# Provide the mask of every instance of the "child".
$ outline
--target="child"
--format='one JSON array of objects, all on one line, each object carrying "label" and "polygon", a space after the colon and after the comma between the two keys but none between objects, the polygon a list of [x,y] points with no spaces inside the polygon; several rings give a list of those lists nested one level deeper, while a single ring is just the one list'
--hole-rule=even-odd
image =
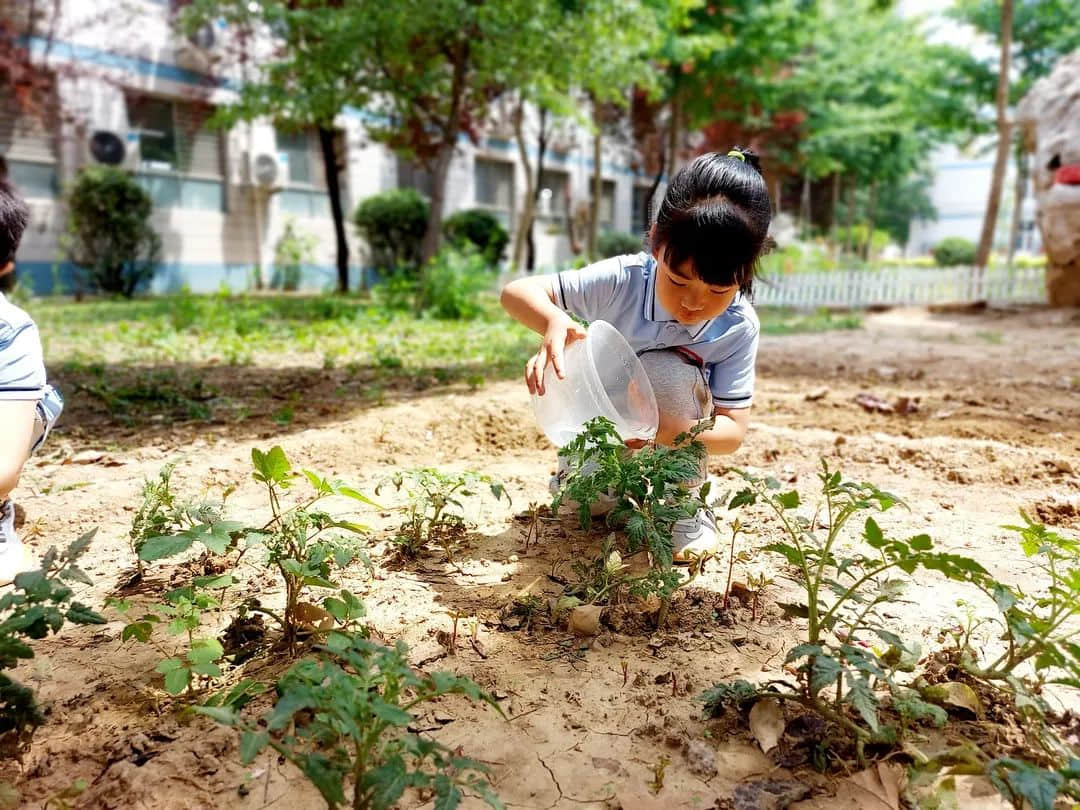
[{"label": "child", "polygon": [[33,569],[36,563],[21,545],[15,533],[14,520],[14,505],[9,496],[16,485],[24,462],[43,441],[62,408],[62,401],[58,393],[47,385],[40,341],[36,326],[26,313],[6,300],[3,294],[14,286],[14,256],[29,218],[29,209],[5,179],[0,179],[0,563],[0,586],[10,583],[16,573]]},{"label": "child", "polygon": [[[614,325],[640,356],[656,393],[660,415],[656,442],[667,445],[703,417],[715,416],[715,427],[698,435],[710,454],[732,453],[740,447],[747,429],[754,385],[759,323],[750,301],[756,263],[767,242],[772,207],[756,154],[738,147],[725,154],[704,154],[678,172],[671,181],[649,234],[650,251],[606,260],[576,271],[519,279],[505,286],[501,302],[510,315],[543,336],[542,348],[526,364],[525,377],[530,393],[544,394],[544,373],[549,364],[560,379],[564,378],[563,351],[567,344],[585,337],[585,330],[566,313],[571,313],[587,321],[602,319]],[[676,523],[673,540],[677,561],[717,549],[716,518],[706,509],[694,518]]]}]

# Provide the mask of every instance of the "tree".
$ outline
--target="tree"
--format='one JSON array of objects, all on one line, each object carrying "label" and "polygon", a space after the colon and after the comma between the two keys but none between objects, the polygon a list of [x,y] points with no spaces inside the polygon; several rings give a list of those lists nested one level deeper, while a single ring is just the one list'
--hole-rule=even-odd
[{"label": "tree", "polygon": [[[219,65],[223,70],[239,66],[244,80],[237,100],[221,109],[213,119],[222,126],[267,116],[289,129],[315,128],[320,145],[336,239],[336,260],[339,292],[347,292],[349,252],[340,184],[341,158],[338,154],[335,119],[356,97],[356,88],[348,80],[350,51],[343,27],[348,17],[334,0],[307,2],[296,0],[265,0],[257,4],[244,0],[192,0],[184,6],[177,22],[188,35],[223,18],[236,36],[237,47],[230,52],[229,64]],[[272,43],[272,55],[259,54],[260,43]]]},{"label": "tree", "polygon": [[1010,142],[1011,122],[1008,116],[1009,96],[1009,77],[1012,37],[1013,0],[1002,0],[999,75],[995,102],[997,117],[997,131],[998,139],[989,195],[975,258],[975,267],[984,268],[988,262],[996,227]]}]

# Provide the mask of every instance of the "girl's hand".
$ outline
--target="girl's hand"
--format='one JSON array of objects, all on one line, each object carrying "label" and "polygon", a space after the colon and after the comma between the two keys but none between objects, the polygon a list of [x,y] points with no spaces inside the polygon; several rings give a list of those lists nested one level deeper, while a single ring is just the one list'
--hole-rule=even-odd
[{"label": "girl's hand", "polygon": [[586,330],[564,313],[560,311],[549,323],[540,349],[537,354],[526,363],[525,378],[529,391],[542,396],[545,392],[543,377],[547,367],[551,365],[559,379],[565,379],[564,362],[564,350],[567,345],[586,337]]}]

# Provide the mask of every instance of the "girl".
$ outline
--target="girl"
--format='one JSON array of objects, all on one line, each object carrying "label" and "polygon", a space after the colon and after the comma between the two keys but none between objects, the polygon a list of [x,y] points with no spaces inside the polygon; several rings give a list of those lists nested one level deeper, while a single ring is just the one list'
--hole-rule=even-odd
[{"label": "girl", "polygon": [[[564,379],[563,354],[565,345],[585,337],[584,330],[567,312],[589,321],[601,319],[614,325],[640,356],[656,393],[660,416],[656,442],[667,445],[701,419],[713,415],[716,425],[698,436],[710,454],[730,454],[740,447],[747,429],[753,393],[759,324],[750,300],[757,260],[766,246],[772,208],[756,154],[739,146],[725,154],[711,153],[700,156],[677,173],[671,181],[649,234],[649,251],[605,260],[579,270],[519,279],[507,285],[500,300],[510,315],[544,337],[538,353],[526,363],[525,376],[530,393],[544,394],[544,374],[549,364],[560,379]],[[695,518],[676,523],[673,540],[677,561],[717,549],[716,520],[709,510],[701,510]]]}]

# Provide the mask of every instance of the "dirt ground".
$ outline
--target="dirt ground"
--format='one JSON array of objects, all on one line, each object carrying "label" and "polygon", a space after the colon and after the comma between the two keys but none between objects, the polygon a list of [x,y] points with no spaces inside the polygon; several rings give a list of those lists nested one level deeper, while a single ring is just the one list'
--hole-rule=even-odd
[{"label": "dirt ground", "polygon": [[[358,569],[346,583],[367,602],[372,623],[383,637],[408,642],[415,667],[466,674],[497,696],[507,720],[488,709],[446,699],[418,727],[490,765],[495,789],[509,808],[722,808],[739,781],[788,775],[760,751],[748,734],[702,720],[697,694],[720,679],[774,679],[801,629],[774,606],[797,592],[777,557],[753,550],[770,541],[770,525],[759,512],[744,518],[756,532],[743,546],[749,558],[734,567],[737,581],[762,572],[770,579],[757,606],[718,611],[727,572],[726,550],[693,590],[676,601],[667,629],[652,634],[630,617],[586,646],[558,630],[507,626],[499,616],[512,595],[529,586],[541,597],[561,590],[548,575],[568,576],[572,560],[596,554],[605,533],[586,535],[555,519],[541,523],[540,541],[524,548],[529,503],[544,503],[556,454],[534,425],[524,384],[501,382],[472,391],[451,387],[307,421],[303,402],[288,428],[268,422],[233,438],[227,425],[159,425],[146,444],[76,423],[54,435],[49,451],[28,465],[19,499],[28,516],[22,532],[38,552],[97,526],[99,533],[83,566],[96,583],[78,598],[99,607],[131,564],[126,539],[141,484],[169,460],[177,460],[176,490],[197,495],[235,484],[229,503],[238,512],[260,509],[260,494],[250,480],[250,448],[280,443],[295,464],[347,479],[369,494],[392,470],[421,466],[479,470],[504,482],[514,503],[474,498],[467,513],[476,526],[455,570],[437,553],[399,570],[380,565],[373,581]],[[1004,523],[1016,522],[1020,507],[1065,532],[1080,533],[1080,313],[1033,310],[952,315],[905,309],[868,316],[863,330],[763,339],[752,431],[735,457],[712,460],[719,493],[735,484],[727,465],[768,472],[813,497],[821,456],[854,479],[871,481],[907,500],[911,511],[891,510],[880,522],[895,534],[929,533],[941,549],[972,555],[1003,580],[1030,584],[1027,563]],[[121,645],[122,622],[112,613],[109,625],[71,628],[36,645],[37,657],[16,674],[36,687],[48,717],[15,779],[26,807],[36,807],[82,777],[90,786],[72,805],[82,808],[318,808],[323,802],[295,770],[264,753],[249,769],[239,764],[235,734],[204,719],[179,718],[153,669],[159,656],[146,645]],[[958,592],[927,574],[888,615],[900,632],[933,650],[940,628],[958,615]],[[815,793],[794,808],[862,807],[859,798],[833,799],[836,781],[799,774]],[[235,600],[253,592],[272,603],[265,573],[245,559]],[[863,392],[914,406],[908,413],[868,412],[854,400]],[[356,514],[374,528],[373,545],[386,538],[396,515],[369,511]],[[985,786],[971,781],[966,808],[1005,806]],[[277,659],[247,664],[245,676],[273,678],[285,665]],[[150,582],[162,588],[187,570],[172,563],[153,568]],[[448,651],[436,635],[451,628],[451,612],[462,615],[456,651]],[[474,623],[478,644],[467,640]]]}]

